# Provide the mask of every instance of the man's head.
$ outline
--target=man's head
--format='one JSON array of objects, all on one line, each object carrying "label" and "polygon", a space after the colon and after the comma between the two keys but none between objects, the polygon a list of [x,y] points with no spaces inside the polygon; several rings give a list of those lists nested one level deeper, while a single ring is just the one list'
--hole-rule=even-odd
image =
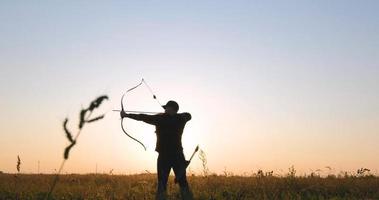
[{"label": "man's head", "polygon": [[163,106],[164,110],[165,108],[165,113],[170,114],[168,115],[173,115],[177,113],[179,109],[179,107],[178,103],[172,100],[171,100],[169,101],[168,101],[166,105]]}]

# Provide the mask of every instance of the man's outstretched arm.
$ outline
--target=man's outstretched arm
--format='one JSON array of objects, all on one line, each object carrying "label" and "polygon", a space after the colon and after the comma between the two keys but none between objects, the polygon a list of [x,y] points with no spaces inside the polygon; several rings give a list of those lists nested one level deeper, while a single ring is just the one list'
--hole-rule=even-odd
[{"label": "man's outstretched arm", "polygon": [[155,115],[138,114],[131,114],[123,112],[120,113],[122,119],[123,118],[125,117],[139,121],[143,121],[144,122],[152,125],[156,125],[158,122],[158,120],[159,116]]}]

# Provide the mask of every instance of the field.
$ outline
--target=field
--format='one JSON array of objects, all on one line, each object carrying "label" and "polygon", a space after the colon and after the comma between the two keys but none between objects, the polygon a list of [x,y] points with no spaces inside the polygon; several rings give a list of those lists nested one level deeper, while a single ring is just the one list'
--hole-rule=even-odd
[{"label": "field", "polygon": [[[307,176],[301,177],[288,175],[281,177],[272,176],[271,174],[258,174],[246,177],[225,175],[195,176],[189,176],[190,185],[196,199],[206,200],[225,199],[339,199],[379,199],[379,177],[373,176],[331,176],[322,178],[318,176]],[[137,200],[150,199],[154,199],[156,184],[155,174],[123,175],[110,175],[102,174],[74,175],[61,175],[58,183],[51,199],[133,199]],[[11,199],[43,199],[54,176],[52,175],[12,174],[0,174],[0,200]],[[179,191],[178,186],[174,184],[173,177],[170,177],[168,191],[170,199],[179,199]]]}]

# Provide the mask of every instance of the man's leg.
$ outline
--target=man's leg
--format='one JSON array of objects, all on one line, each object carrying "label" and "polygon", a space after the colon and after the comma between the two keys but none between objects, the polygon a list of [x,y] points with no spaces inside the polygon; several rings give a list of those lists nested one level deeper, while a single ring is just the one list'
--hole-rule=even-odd
[{"label": "man's leg", "polygon": [[157,187],[156,200],[165,200],[166,198],[168,177],[170,172],[171,166],[168,157],[160,154],[158,155],[157,166],[158,183]]},{"label": "man's leg", "polygon": [[186,168],[187,166],[185,158],[183,153],[182,153],[178,155],[177,155],[175,159],[174,158],[173,167],[174,173],[180,187],[181,192],[181,196],[183,200],[192,200],[193,198],[193,196],[187,181],[186,174]]}]

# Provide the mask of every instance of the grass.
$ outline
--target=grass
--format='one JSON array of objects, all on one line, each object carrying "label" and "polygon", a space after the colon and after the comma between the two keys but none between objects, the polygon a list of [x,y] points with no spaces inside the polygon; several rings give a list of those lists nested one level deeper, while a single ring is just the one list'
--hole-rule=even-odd
[{"label": "grass", "polygon": [[[70,119],[66,118],[63,123],[63,128],[65,132],[66,136],[66,137],[70,143],[65,149],[64,152],[64,158],[61,164],[57,173],[53,179],[53,182],[50,187],[49,191],[44,199],[49,199],[55,188],[55,186],[59,180],[60,174],[63,169],[65,162],[68,160],[70,151],[76,144],[78,139],[85,124],[95,122],[104,118],[105,115],[101,115],[97,117],[92,117],[92,120],[91,118],[92,112],[96,109],[101,105],[104,100],[109,100],[108,96],[104,95],[98,97],[90,103],[90,105],[85,109],[81,109],[79,117],[79,123],[78,127],[79,129],[74,137],[71,132],[68,128],[67,125],[69,120]],[[20,159],[18,155],[18,157],[17,170],[20,171],[19,167],[20,163]]]},{"label": "grass", "polygon": [[[189,176],[189,182],[196,199],[206,200],[225,199],[336,199],[379,199],[379,177],[371,176],[343,176],[341,177],[331,176],[323,178],[318,176],[312,176],[296,177],[288,175],[284,177],[268,176],[262,175],[245,177],[239,176],[211,175],[209,176]],[[154,199],[156,184],[156,174],[122,175],[88,174],[90,175],[60,175],[60,180],[56,187],[54,192],[49,199],[132,199],[138,200],[149,199]],[[0,174],[0,200],[11,199],[44,199],[48,190],[51,180],[54,175],[43,175],[19,174],[16,189],[14,174],[6,174]],[[170,178],[168,189],[170,199],[179,199],[179,191],[178,186],[174,184],[173,177]]]}]

